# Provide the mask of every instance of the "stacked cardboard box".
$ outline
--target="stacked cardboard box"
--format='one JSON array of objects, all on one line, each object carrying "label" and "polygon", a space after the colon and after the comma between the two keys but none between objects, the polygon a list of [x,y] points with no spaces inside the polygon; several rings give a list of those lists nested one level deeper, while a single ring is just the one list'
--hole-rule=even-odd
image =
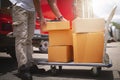
[{"label": "stacked cardboard box", "polygon": [[104,19],[100,19],[94,18],[90,19],[86,18],[85,19],[77,18],[71,23],[73,24],[72,28],[73,28],[71,32],[70,27],[70,26],[68,21],[64,22],[48,22],[47,25],[47,29],[49,33],[49,39],[48,56],[48,61],[53,62],[68,62],[73,60],[76,63],[102,63],[103,58],[104,42],[104,29],[105,23]]},{"label": "stacked cardboard box", "polygon": [[48,51],[48,61],[51,62],[68,62],[72,60],[73,56],[73,50],[72,46],[69,46],[65,45],[67,46],[63,46],[57,45],[59,46],[49,46]]},{"label": "stacked cardboard box", "polygon": [[70,30],[54,30],[52,31],[53,30],[49,31],[49,45],[51,46],[60,45],[64,46],[62,45],[72,45],[73,44],[72,37],[72,31]]},{"label": "stacked cardboard box", "polygon": [[89,19],[87,18],[85,19],[81,18],[77,18],[73,21],[72,25],[73,23],[73,44],[74,58],[74,62],[77,63],[101,63],[103,59],[104,41],[104,29],[105,23],[104,19],[97,19],[93,18]]},{"label": "stacked cardboard box", "polygon": [[73,52],[72,43],[73,45],[72,36],[72,31],[70,29],[70,25],[69,21],[66,21],[62,22],[64,21],[61,21],[57,22],[47,22],[47,29],[49,33],[49,40],[48,55],[48,61],[51,62],[68,62],[72,60],[73,56]]}]

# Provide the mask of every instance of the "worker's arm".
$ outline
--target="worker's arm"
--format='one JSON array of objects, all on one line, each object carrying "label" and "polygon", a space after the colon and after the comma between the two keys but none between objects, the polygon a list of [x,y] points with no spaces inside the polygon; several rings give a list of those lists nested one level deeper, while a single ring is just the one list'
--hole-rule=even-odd
[{"label": "worker's arm", "polygon": [[40,0],[33,0],[35,8],[36,11],[40,21],[40,25],[43,27],[44,26],[46,26],[46,21],[42,13],[42,10],[40,6]]},{"label": "worker's arm", "polygon": [[48,4],[49,4],[52,10],[56,17],[60,20],[66,20],[62,15],[59,10],[57,5],[57,1],[55,0],[48,0]]}]

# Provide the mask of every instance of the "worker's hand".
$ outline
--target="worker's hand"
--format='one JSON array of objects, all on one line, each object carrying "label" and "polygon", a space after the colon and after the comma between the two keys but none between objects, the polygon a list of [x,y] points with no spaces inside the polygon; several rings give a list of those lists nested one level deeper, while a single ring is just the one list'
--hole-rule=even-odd
[{"label": "worker's hand", "polygon": [[68,21],[64,18],[63,18],[59,21]]},{"label": "worker's hand", "polygon": [[67,21],[67,19],[66,19],[62,16],[61,16],[56,19],[62,21]]},{"label": "worker's hand", "polygon": [[40,21],[40,28],[44,33],[45,28],[46,30],[47,23],[45,19],[46,18],[42,18],[38,21]]}]

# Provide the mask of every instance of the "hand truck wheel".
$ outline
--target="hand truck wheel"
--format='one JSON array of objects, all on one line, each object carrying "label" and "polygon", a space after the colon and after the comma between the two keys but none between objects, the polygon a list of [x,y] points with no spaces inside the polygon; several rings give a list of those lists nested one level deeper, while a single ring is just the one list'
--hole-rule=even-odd
[{"label": "hand truck wheel", "polygon": [[60,73],[62,70],[62,66],[58,66],[59,68]]},{"label": "hand truck wheel", "polygon": [[51,72],[54,77],[57,73],[57,70],[55,65],[51,65]]},{"label": "hand truck wheel", "polygon": [[91,69],[93,76],[98,76],[99,75],[101,71],[101,67],[94,67]]}]

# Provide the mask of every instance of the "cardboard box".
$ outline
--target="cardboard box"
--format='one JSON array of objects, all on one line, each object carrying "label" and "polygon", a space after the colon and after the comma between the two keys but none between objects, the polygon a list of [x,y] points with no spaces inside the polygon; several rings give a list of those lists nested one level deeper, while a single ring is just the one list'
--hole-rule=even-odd
[{"label": "cardboard box", "polygon": [[70,29],[70,25],[69,21],[53,21],[51,22],[47,22],[47,28],[48,32],[50,30],[66,30]]},{"label": "cardboard box", "polygon": [[73,37],[73,44],[74,58],[74,62],[77,63],[81,62],[84,63],[102,63],[103,57],[104,43],[104,33],[102,32],[99,32],[95,33],[85,33],[75,34],[74,32]]},{"label": "cardboard box", "polygon": [[99,32],[104,31],[105,24],[105,20],[101,18],[78,18],[80,17],[76,18],[77,19],[73,20],[72,25],[73,31],[74,33],[78,33],[91,32]]},{"label": "cardboard box", "polygon": [[72,37],[72,31],[70,30],[57,30],[53,31],[49,31],[49,44],[50,46],[57,45],[72,45],[73,44]]},{"label": "cardboard box", "polygon": [[51,62],[68,62],[73,60],[73,50],[72,46],[49,46],[48,49],[48,61]]}]

